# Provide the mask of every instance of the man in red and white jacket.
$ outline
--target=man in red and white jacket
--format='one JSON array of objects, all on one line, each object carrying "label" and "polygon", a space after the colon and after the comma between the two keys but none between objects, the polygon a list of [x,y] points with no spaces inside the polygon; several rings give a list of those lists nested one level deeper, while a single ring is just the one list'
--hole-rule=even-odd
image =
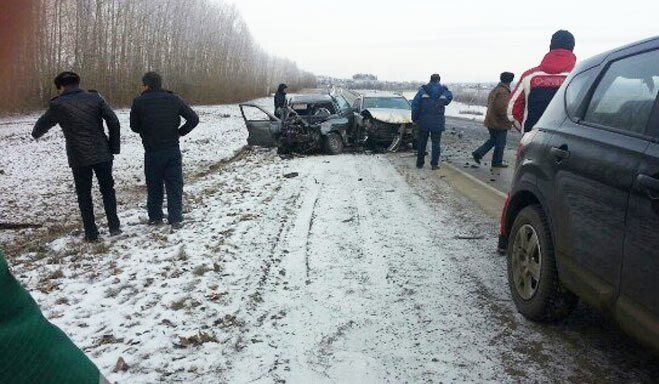
[{"label": "man in red and white jacket", "polygon": [[523,74],[511,96],[508,108],[508,117],[515,125],[519,131],[522,127],[524,132],[529,132],[539,120],[553,97],[574,67],[576,62],[576,57],[573,52],[575,44],[574,36],[566,30],[559,30],[552,36],[550,48],[550,52],[546,54],[540,65],[527,71]]}]

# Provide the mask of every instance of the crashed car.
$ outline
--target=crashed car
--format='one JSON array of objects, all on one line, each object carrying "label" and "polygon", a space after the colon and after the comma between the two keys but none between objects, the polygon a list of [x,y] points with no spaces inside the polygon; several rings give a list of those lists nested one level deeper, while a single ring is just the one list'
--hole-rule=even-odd
[{"label": "crashed car", "polygon": [[411,106],[408,100],[401,95],[390,93],[370,93],[368,94],[360,94],[353,102],[354,115],[353,138],[354,142],[369,143],[386,147],[388,151],[396,152],[403,144],[413,144],[417,135],[417,130],[411,116]]},{"label": "crashed car", "polygon": [[282,119],[278,118],[261,106],[249,103],[239,104],[248,132],[248,144],[267,147],[277,147],[280,153],[297,153],[304,154],[314,152],[323,152],[329,154],[341,154],[348,139],[347,132],[352,123],[352,111],[344,98],[323,94],[311,94],[291,97],[288,106],[281,111]]}]

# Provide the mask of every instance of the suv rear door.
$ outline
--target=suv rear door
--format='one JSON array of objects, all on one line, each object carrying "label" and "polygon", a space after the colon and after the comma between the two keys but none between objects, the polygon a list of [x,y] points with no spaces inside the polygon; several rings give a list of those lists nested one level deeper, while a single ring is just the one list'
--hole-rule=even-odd
[{"label": "suv rear door", "polygon": [[273,147],[277,145],[277,140],[281,130],[281,121],[276,117],[261,107],[254,104],[240,104],[240,109],[248,131],[248,136],[247,141],[249,145],[255,145],[267,147]]},{"label": "suv rear door", "polygon": [[651,95],[654,95],[654,106],[647,132],[653,139],[642,161],[631,193],[627,221],[627,228],[624,247],[624,257],[620,288],[620,296],[616,310],[616,314],[621,325],[629,332],[659,348],[659,101],[659,50],[648,54],[648,72],[644,77],[643,86],[648,88]]},{"label": "suv rear door", "polygon": [[646,109],[647,93],[642,93],[641,81],[635,81],[640,54],[626,57],[612,58],[585,99],[581,109],[563,123],[561,129],[557,130],[551,140],[550,149],[554,163],[554,187],[552,199],[554,219],[559,225],[555,226],[555,247],[561,261],[559,265],[561,276],[566,285],[592,304],[602,309],[612,308],[617,295],[622,262],[627,210],[630,193],[649,142],[644,136],[650,113]]}]

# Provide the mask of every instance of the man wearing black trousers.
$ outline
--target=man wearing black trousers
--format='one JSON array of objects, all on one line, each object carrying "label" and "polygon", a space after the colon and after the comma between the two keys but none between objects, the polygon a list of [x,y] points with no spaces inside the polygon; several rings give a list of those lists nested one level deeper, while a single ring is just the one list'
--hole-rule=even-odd
[{"label": "man wearing black trousers", "polygon": [[[183,188],[182,157],[179,145],[179,138],[188,134],[199,124],[198,116],[180,97],[162,89],[162,79],[160,75],[154,72],[148,72],[142,77],[143,91],[142,95],[134,99],[130,113],[130,126],[133,131],[140,134],[145,150],[145,172],[148,195],[147,204],[150,225],[158,225],[162,223],[163,217],[162,207],[163,203],[163,196],[165,189],[167,194],[168,222],[175,229],[182,227],[182,200]],[[180,126],[182,116],[186,120],[185,124]]]},{"label": "man wearing black trousers", "polygon": [[[31,135],[36,139],[44,135],[58,123],[61,127],[65,136],[68,161],[73,173],[77,195],[85,232],[85,241],[93,242],[98,240],[98,229],[95,222],[91,191],[93,174],[96,174],[102,196],[111,237],[120,234],[120,222],[117,215],[114,182],[112,174],[113,154],[120,154],[120,124],[115,114],[105,100],[95,91],[83,91],[79,86],[82,79],[74,72],[63,72],[53,80],[59,95],[52,99],[45,114],[39,118]],[[104,133],[103,119],[108,127],[109,137]]]}]

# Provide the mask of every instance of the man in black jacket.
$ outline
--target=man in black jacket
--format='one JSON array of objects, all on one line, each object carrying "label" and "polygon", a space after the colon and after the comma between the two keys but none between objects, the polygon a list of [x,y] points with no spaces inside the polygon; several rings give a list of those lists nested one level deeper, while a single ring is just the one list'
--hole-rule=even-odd
[{"label": "man in black jacket", "polygon": [[[130,113],[130,126],[133,131],[140,134],[145,150],[145,174],[148,193],[147,200],[147,206],[149,218],[149,224],[156,225],[161,224],[163,219],[162,209],[164,188],[167,194],[168,221],[175,230],[182,226],[182,200],[183,188],[182,157],[179,145],[179,138],[188,134],[198,125],[199,121],[198,115],[179,97],[162,89],[162,79],[160,75],[154,72],[148,72],[142,77],[143,89],[142,95],[134,99]],[[186,121],[184,125],[180,126],[182,116]]]},{"label": "man in black jacket", "polygon": [[286,97],[287,93],[287,85],[282,83],[278,87],[278,89],[274,97],[275,116],[280,118],[282,117],[281,108],[285,108],[287,105],[287,101]]},{"label": "man in black jacket", "polygon": [[[80,78],[75,72],[63,72],[53,80],[59,95],[52,99],[45,114],[39,118],[31,135],[36,139],[42,136],[58,123],[61,127],[65,137],[68,161],[73,173],[77,195],[85,232],[85,240],[91,242],[98,240],[98,229],[95,222],[91,191],[93,174],[96,174],[102,196],[111,236],[121,234],[120,223],[117,215],[114,183],[112,172],[113,154],[120,154],[120,124],[115,114],[105,100],[95,91],[85,91],[79,88]],[[109,139],[104,132],[103,119],[106,123],[109,131]]]}]

